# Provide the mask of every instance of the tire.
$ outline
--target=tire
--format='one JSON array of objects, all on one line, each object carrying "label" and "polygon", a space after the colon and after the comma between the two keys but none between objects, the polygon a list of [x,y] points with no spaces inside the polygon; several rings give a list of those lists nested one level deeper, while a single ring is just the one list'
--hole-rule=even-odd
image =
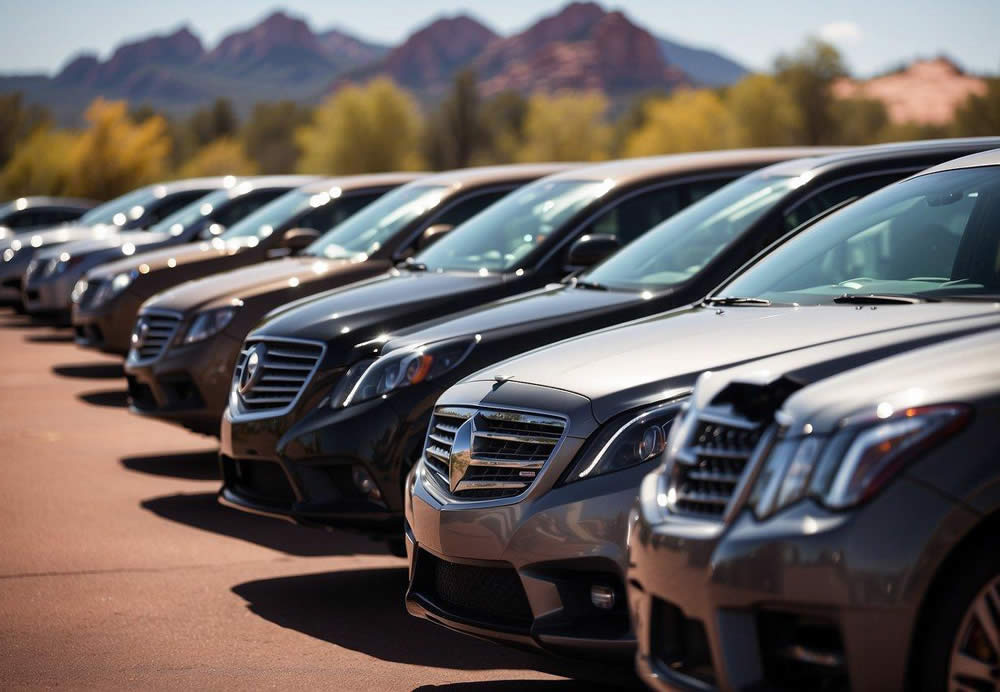
[{"label": "tire", "polygon": [[931,598],[925,603],[918,644],[914,651],[912,685],[918,691],[1000,689],[1000,553],[986,542],[980,542],[962,552],[954,562],[946,577],[939,581]]}]

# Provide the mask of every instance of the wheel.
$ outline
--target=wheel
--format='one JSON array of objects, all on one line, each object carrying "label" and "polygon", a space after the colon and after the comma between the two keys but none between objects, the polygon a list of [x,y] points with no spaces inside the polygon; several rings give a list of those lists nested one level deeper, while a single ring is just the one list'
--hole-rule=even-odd
[{"label": "wheel", "polygon": [[951,692],[971,692],[1000,691],[1000,558],[994,549],[985,548],[966,554],[957,567],[936,590],[937,596],[928,602],[925,635],[916,660],[914,683],[919,690],[947,690]]}]

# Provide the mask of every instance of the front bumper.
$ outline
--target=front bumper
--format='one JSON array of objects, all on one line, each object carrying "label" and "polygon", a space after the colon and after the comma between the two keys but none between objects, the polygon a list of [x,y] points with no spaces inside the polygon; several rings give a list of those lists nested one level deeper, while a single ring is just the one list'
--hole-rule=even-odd
[{"label": "front bumper", "polygon": [[79,272],[68,271],[56,276],[48,276],[28,281],[23,290],[22,300],[26,310],[30,314],[48,314],[57,313],[69,316],[72,308],[71,294],[74,286],[81,276]]},{"label": "front bumper", "polygon": [[150,361],[140,361],[130,355],[125,364],[125,372],[128,383],[130,411],[135,414],[177,424],[196,432],[219,437],[220,423],[226,404],[233,372],[242,341],[223,332],[191,345],[173,346],[168,345],[164,353]]},{"label": "front bumper", "polygon": [[849,689],[853,691],[904,689],[916,617],[924,595],[926,575],[916,576],[927,547],[954,507],[948,500],[918,483],[900,478],[872,503],[850,513],[831,513],[807,501],[760,522],[746,511],[729,524],[676,517],[663,521],[653,511],[656,475],[643,481],[633,529],[628,576],[629,605],[638,640],[637,667],[646,684],[660,690],[757,689]]},{"label": "front bumper", "polygon": [[[408,612],[454,630],[503,643],[564,655],[628,659],[636,649],[625,602],[626,531],[629,509],[646,466],[557,487],[512,503],[443,503],[421,463],[410,476],[405,507],[407,550],[410,561],[410,583],[406,597]],[[615,596],[612,608],[600,609],[591,602],[591,587],[611,589]],[[491,592],[502,593],[506,602],[499,609]],[[496,584],[490,591],[477,588],[479,583]]]},{"label": "front bumper", "polygon": [[24,274],[30,261],[31,253],[21,249],[10,262],[0,262],[0,305],[22,306],[22,283]]},{"label": "front bumper", "polygon": [[76,344],[82,347],[124,356],[128,353],[132,331],[143,299],[131,294],[126,290],[110,299],[99,307],[83,307],[73,304],[72,313],[72,322]]},{"label": "front bumper", "polygon": [[[377,400],[335,411],[317,406],[300,421],[290,425],[277,418],[233,421],[227,409],[222,421],[220,447],[224,482],[218,498],[224,504],[245,511],[283,518],[307,526],[321,526],[357,530],[375,535],[395,537],[402,533],[402,463],[406,456],[407,441],[415,432],[403,425],[394,407]],[[364,470],[378,492],[365,492],[358,485],[358,470]],[[424,429],[419,429],[415,436],[422,441]],[[309,404],[299,404],[302,409],[309,410]]]}]

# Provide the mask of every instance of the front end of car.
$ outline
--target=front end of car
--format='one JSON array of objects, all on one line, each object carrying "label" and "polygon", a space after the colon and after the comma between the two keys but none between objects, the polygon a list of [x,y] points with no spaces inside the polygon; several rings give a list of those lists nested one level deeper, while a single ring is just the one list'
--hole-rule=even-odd
[{"label": "front end of car", "polygon": [[[941,539],[957,529],[956,516],[966,513],[953,499],[902,471],[911,461],[959,432],[969,419],[969,409],[961,405],[893,407],[883,401],[832,421],[820,413],[803,418],[767,407],[768,393],[757,386],[732,386],[728,396],[701,397],[704,379],[695,390],[694,404],[674,422],[663,465],[644,479],[630,523],[629,605],[638,640],[637,668],[647,685],[663,690],[778,689],[878,690],[902,688],[907,679],[910,643],[917,629],[919,607],[929,585],[928,567],[940,559]],[[935,450],[944,463],[948,452]]]},{"label": "front end of car", "polygon": [[503,643],[564,655],[627,659],[635,649],[625,598],[627,520],[637,485],[663,447],[669,427],[686,394],[684,390],[664,393],[664,400],[629,409],[601,424],[595,419],[589,398],[567,391],[518,381],[464,381],[449,389],[436,404],[422,456],[405,484],[406,548],[410,564],[410,583],[405,602],[410,613],[456,630]]},{"label": "front end of car", "polygon": [[124,268],[112,274],[92,273],[78,280],[72,289],[70,296],[72,303],[71,316],[75,341],[80,346],[124,356],[128,354],[131,344],[131,338],[134,322],[130,317],[137,313],[143,301],[142,297],[130,293],[128,289],[139,276],[139,269]]}]

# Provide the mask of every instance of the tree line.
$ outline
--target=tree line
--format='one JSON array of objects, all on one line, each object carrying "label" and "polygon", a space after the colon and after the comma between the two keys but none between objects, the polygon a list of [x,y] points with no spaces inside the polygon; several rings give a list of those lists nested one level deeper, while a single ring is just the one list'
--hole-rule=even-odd
[{"label": "tree line", "polygon": [[796,52],[778,57],[770,74],[754,74],[729,87],[640,94],[627,107],[615,109],[605,96],[595,91],[523,94],[509,90],[483,98],[474,72],[459,72],[448,92],[431,108],[421,108],[414,96],[385,78],[340,89],[315,108],[287,101],[258,103],[242,121],[228,101],[222,99],[183,118],[171,118],[149,107],[96,99],[85,112],[86,127],[73,130],[55,128],[45,109],[24,102],[20,94],[0,95],[0,199],[29,194],[63,194],[107,199],[147,183],[174,177],[292,173],[345,174],[408,169],[440,170],[476,165],[556,160],[583,161],[749,146],[862,144],[946,136],[994,135],[1000,133],[1000,78],[989,78],[986,94],[970,97],[947,126],[892,124],[881,101],[834,98],[830,85],[847,71],[835,47],[812,39]]}]

